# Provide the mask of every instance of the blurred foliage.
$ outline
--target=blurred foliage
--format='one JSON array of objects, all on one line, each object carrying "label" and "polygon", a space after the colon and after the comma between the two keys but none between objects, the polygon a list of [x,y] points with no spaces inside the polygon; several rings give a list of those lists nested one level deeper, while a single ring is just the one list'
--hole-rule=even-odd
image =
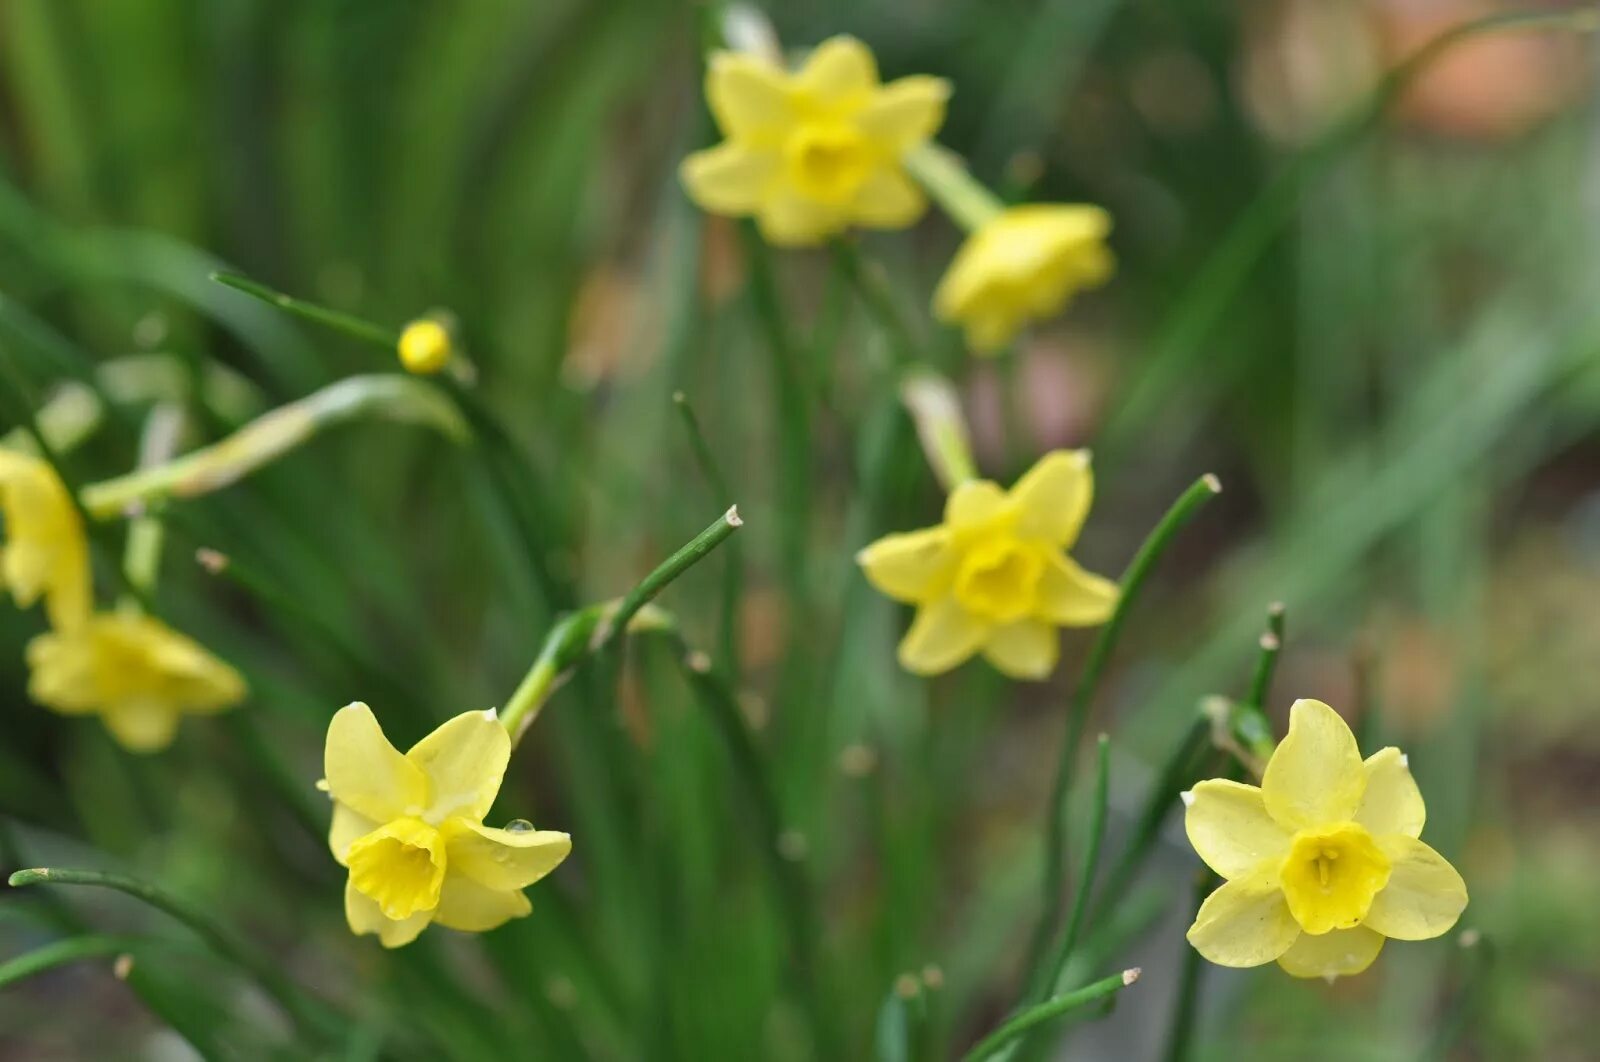
[{"label": "blurred foliage", "polygon": [[[159,607],[247,673],[254,695],[234,717],[188,726],[170,753],[133,760],[94,727],[28,705],[20,650],[37,617],[0,608],[0,686],[8,698],[0,774],[8,863],[112,866],[161,882],[272,953],[292,978],[354,1013],[348,1057],[803,1058],[804,1022],[788,1001],[782,927],[746,841],[728,756],[663,650],[637,642],[614,701],[598,676],[562,690],[514,762],[501,807],[575,836],[573,860],[531,893],[535,914],[480,940],[435,933],[392,955],[346,933],[315,780],[326,719],[347,700],[368,699],[402,748],[450,714],[503,701],[559,610],[617,593],[734,500],[746,515],[736,665],[807,874],[823,898],[822,983],[851,1057],[862,1057],[898,976],[912,972],[931,1044],[970,1043],[1006,1011],[1031,922],[1039,818],[1080,637],[1051,684],[1012,688],[978,666],[923,684],[889,665],[902,617],[856,576],[853,551],[881,532],[930,523],[939,498],[883,373],[897,341],[958,377],[985,473],[1006,481],[1049,445],[1094,445],[1100,494],[1081,549],[1088,568],[1114,572],[1183,484],[1216,470],[1227,492],[1165,560],[1100,700],[1096,724],[1116,730],[1109,836],[1129,831],[1146,771],[1178,741],[1202,695],[1242,692],[1267,602],[1288,602],[1292,633],[1269,707],[1277,720],[1298,695],[1357,708],[1365,746],[1404,743],[1430,805],[1429,840],[1463,869],[1484,943],[1392,946],[1370,973],[1330,988],[1263,972],[1212,971],[1200,1021],[1201,1058],[1581,1058],[1594,1048],[1585,1016],[1600,996],[1594,661],[1600,660],[1600,320],[1592,64],[1581,38],[1499,33],[1457,47],[1365,126],[1338,124],[1371,104],[1379,73],[1480,3],[1273,1],[947,0],[769,5],[782,40],[798,47],[844,31],[871,42],[886,74],[936,72],[957,85],[943,140],[1009,196],[1102,203],[1115,216],[1119,277],[997,364],[969,364],[925,304],[958,236],[942,218],[862,245],[910,334],[886,332],[826,253],[769,255],[689,207],[673,177],[677,159],[709,137],[698,87],[698,8],[654,0],[439,3],[368,0],[5,0],[0,13],[0,348],[31,397],[132,352],[170,355],[208,440],[246,419],[196,385],[212,362],[237,370],[258,409],[391,362],[206,280],[223,266],[393,328],[438,306],[456,313],[489,403],[536,469],[538,557],[498,507],[483,467],[426,432],[392,425],[345,426],[231,490],[173,508]],[[0,1049],[9,1057],[168,1056],[174,1030],[210,1058],[294,1057],[280,1014],[216,959],[176,941],[137,955],[127,991],[96,962],[63,968],[0,994]],[[1144,965],[1146,978],[1107,1020],[1083,1027],[1072,1057],[1156,1057],[1176,977],[1192,857],[1177,843],[1147,877],[1159,931],[1079,972]],[[786,475],[760,305],[746,287],[770,261],[812,403],[803,525],[778,519]],[[158,917],[112,896],[6,896],[0,918],[6,955],[45,942],[64,924],[176,937]],[[685,576],[667,600],[696,646],[718,639],[723,553]],[[129,401],[68,464],[80,482],[126,471],[144,409]],[[225,550],[293,608],[217,581],[186,560],[201,545]],[[669,398],[687,394],[734,497],[707,488]]]}]

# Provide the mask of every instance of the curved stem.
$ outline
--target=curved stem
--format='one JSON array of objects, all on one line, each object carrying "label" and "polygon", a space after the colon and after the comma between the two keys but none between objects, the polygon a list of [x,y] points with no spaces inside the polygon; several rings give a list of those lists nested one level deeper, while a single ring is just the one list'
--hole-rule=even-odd
[{"label": "curved stem", "polygon": [[13,958],[0,964],[0,989],[59,966],[85,959],[122,955],[146,946],[149,942],[137,937],[99,935],[84,935],[55,941]]},{"label": "curved stem", "polygon": [[963,1062],[981,1062],[1034,1027],[1082,1005],[1111,996],[1137,981],[1141,972],[1139,968],[1133,968],[1079,989],[1053,998],[1026,1010],[1006,1022],[987,1036],[963,1057]]}]

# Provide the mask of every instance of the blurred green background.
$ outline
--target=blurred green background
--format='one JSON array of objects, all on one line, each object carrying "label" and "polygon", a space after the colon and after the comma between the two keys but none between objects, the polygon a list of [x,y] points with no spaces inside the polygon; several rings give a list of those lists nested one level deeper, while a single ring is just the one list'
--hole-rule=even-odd
[{"label": "blurred green background", "polygon": [[[39,617],[0,609],[0,812],[23,865],[116,865],[191,896],[354,1016],[348,1057],[805,1058],[808,1038],[784,992],[785,943],[746,839],[725,753],[664,653],[636,646],[614,700],[590,681],[561,692],[519,753],[497,811],[574,833],[573,860],[531,892],[535,914],[479,941],[436,931],[397,955],[346,934],[314,781],[327,717],[352,698],[368,700],[402,748],[449,714],[503,702],[559,609],[617,594],[734,500],[744,513],[738,666],[745,706],[773,760],[794,847],[821,896],[823,976],[851,1057],[871,1057],[875,1016],[898,975],[931,967],[928,1058],[969,1043],[1007,1010],[1032,920],[1039,823],[1067,690],[1088,640],[1074,632],[1052,683],[1010,686],[977,665],[927,684],[892,665],[903,614],[863,586],[851,558],[873,536],[934,522],[940,499],[885,377],[894,336],[861,307],[827,252],[755,254],[735,226],[699,215],[676,185],[676,161],[711,137],[697,82],[702,8],[663,0],[0,0],[0,343],[25,394],[140,353],[166,356],[205,438],[351,372],[391,370],[384,356],[207,281],[221,267],[392,326],[438,306],[459,316],[484,394],[537,469],[535,527],[510,526],[479,463],[434,435],[381,423],[342,428],[231,490],[175,508],[159,601],[163,613],[247,672],[253,697],[229,718],[188,722],[172,751],[136,761],[89,722],[48,715],[27,701],[21,649]],[[1196,1057],[1286,1059],[1592,1059],[1600,972],[1600,358],[1600,171],[1590,39],[1563,33],[1486,33],[1439,56],[1401,90],[1379,78],[1442,29],[1499,8],[1466,0],[944,0],[769,5],[782,41],[797,49],[844,31],[871,44],[886,77],[932,72],[956,85],[942,139],[1007,196],[1101,203],[1114,214],[1118,276],[996,362],[971,362],[925,308],[958,235],[943,217],[863,240],[923,359],[949,372],[962,392],[985,473],[1007,482],[1050,446],[1093,446],[1099,495],[1080,552],[1087,567],[1115,573],[1178,490],[1208,470],[1227,488],[1163,562],[1102,691],[1095,725],[1113,733],[1112,843],[1204,694],[1242,695],[1268,602],[1287,603],[1290,635],[1270,706],[1280,726],[1292,698],[1315,695],[1345,710],[1368,745],[1406,747],[1429,804],[1428,840],[1458,864],[1473,894],[1462,924],[1485,943],[1393,944],[1366,975],[1328,987],[1265,970],[1207,974]],[[272,1007],[157,915],[100,895],[60,896],[89,925],[174,938],[138,962],[138,995],[93,962],[0,991],[0,1052],[9,1058],[298,1056]],[[1138,902],[1150,927],[1080,972],[1146,971],[1108,1018],[1075,1031],[1070,1058],[1160,1058],[1182,953],[1193,857],[1173,821]],[[745,281],[771,261],[810,408],[802,521],[779,519],[785,471],[772,364]],[[724,553],[689,574],[664,597],[698,645],[718,644]],[[131,467],[143,404],[131,399],[69,464],[86,481]],[[670,398],[688,394],[735,495],[719,498],[700,478]],[[276,605],[209,578],[188,561],[197,546],[221,548],[277,588]],[[0,902],[0,954],[51,939],[40,897]],[[222,402],[197,384],[219,363],[247,381]]]}]

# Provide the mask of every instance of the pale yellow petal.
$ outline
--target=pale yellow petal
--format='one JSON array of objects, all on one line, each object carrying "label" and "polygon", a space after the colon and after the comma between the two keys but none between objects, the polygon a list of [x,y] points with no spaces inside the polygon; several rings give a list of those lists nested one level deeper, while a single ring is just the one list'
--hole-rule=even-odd
[{"label": "pale yellow petal", "polygon": [[180,719],[180,713],[171,706],[152,699],[140,698],[105,707],[102,718],[107,728],[120,745],[131,752],[146,753],[158,751],[170,745],[175,735]]},{"label": "pale yellow petal", "polygon": [[982,249],[981,231],[966,238],[956,253],[935,291],[933,305],[935,316],[946,323],[958,323],[968,316],[980,298],[987,276],[979,260]]},{"label": "pale yellow petal", "polygon": [[1043,680],[1054,670],[1059,654],[1059,636],[1054,626],[1039,620],[1027,618],[995,626],[991,629],[982,649],[984,657],[998,670],[1009,677],[1022,680]]},{"label": "pale yellow petal", "polygon": [[1283,825],[1291,829],[1350,820],[1360,804],[1367,778],[1354,736],[1342,717],[1324,702],[1304,698],[1292,704],[1288,732],[1267,764],[1262,784],[1267,810]]},{"label": "pale yellow petal", "polygon": [[839,35],[824,41],[813,50],[793,79],[795,90],[811,103],[829,107],[846,106],[865,102],[867,97],[879,84],[876,62],[870,50],[854,37]]},{"label": "pale yellow petal", "polygon": [[951,93],[950,83],[942,78],[923,75],[916,75],[898,79],[884,86],[876,92],[856,120],[863,133],[875,142],[897,154],[932,137],[943,123],[947,102]]},{"label": "pale yellow petal", "polygon": [[757,210],[778,168],[779,159],[776,153],[757,149],[732,141],[727,141],[712,148],[696,152],[686,157],[680,167],[680,177],[691,199],[705,211],[728,216],[745,216]]},{"label": "pale yellow petal", "polygon": [[1043,539],[1062,548],[1070,547],[1077,538],[1091,506],[1093,497],[1093,479],[1089,452],[1085,450],[1058,450],[1045,454],[1014,486],[1009,494],[1018,511],[1016,533],[1019,537]]},{"label": "pale yellow petal", "polygon": [[382,824],[359,813],[339,801],[334,801],[329,834],[329,847],[336,861],[341,865],[346,865],[346,854],[351,844],[379,828]]},{"label": "pale yellow petal", "polygon": [[954,668],[969,658],[984,641],[988,633],[987,625],[970,614],[951,595],[919,607],[910,628],[900,644],[898,654],[901,665],[911,672],[922,675],[934,675]]},{"label": "pale yellow petal", "polygon": [[1038,616],[1054,624],[1076,627],[1100,625],[1109,619],[1119,599],[1120,589],[1116,583],[1099,575],[1086,571],[1069,557],[1053,552],[1048,556],[1038,588]]},{"label": "pale yellow petal", "polygon": [[1267,813],[1260,788],[1229,780],[1213,779],[1198,783],[1186,797],[1185,828],[1190,842],[1203,861],[1220,876],[1229,880],[1250,875],[1267,859],[1281,859],[1288,851],[1290,834]]},{"label": "pale yellow petal", "polygon": [[878,590],[896,600],[912,602],[927,600],[942,593],[949,585],[955,561],[950,545],[950,532],[942,526],[905,533],[890,534],[865,547],[856,556],[869,582]]},{"label": "pale yellow petal", "polygon": [[1391,861],[1391,872],[1386,886],[1377,895],[1363,921],[1364,925],[1386,936],[1404,940],[1422,940],[1439,936],[1454,927],[1468,900],[1467,888],[1461,876],[1446,859],[1428,845],[1414,838],[1397,834],[1377,838],[1377,845]]},{"label": "pale yellow petal", "polygon": [[1278,960],[1281,967],[1292,976],[1304,978],[1319,977],[1330,980],[1340,976],[1352,976],[1366,970],[1378,956],[1386,938],[1362,925],[1348,929],[1338,929],[1319,935],[1303,933]]},{"label": "pale yellow petal", "polygon": [[1367,780],[1363,799],[1353,819],[1376,836],[1400,834],[1414,838],[1419,837],[1425,823],[1425,805],[1419,789],[1409,770],[1406,756],[1394,747],[1386,747],[1366,759],[1364,766]]},{"label": "pale yellow petal", "polygon": [[371,820],[387,821],[427,805],[427,787],[426,775],[390,744],[370,708],[365,703],[355,702],[339,710],[330,722],[326,741],[324,770],[329,794]]},{"label": "pale yellow petal", "polygon": [[385,948],[396,948],[412,942],[433,920],[434,910],[419,911],[403,920],[392,920],[385,916],[375,901],[364,895],[347,882],[345,893],[345,911],[349,928],[357,935],[376,934]]},{"label": "pale yellow petal", "polygon": [[1248,876],[1225,882],[1204,901],[1187,933],[1187,939],[1204,958],[1218,965],[1240,968],[1257,966],[1280,958],[1295,942],[1302,932],[1289,911],[1281,890],[1270,872],[1261,870]]},{"label": "pale yellow petal", "polygon": [[445,722],[407,752],[406,759],[425,774],[430,784],[430,799],[426,814],[431,821],[438,822],[457,816],[473,821],[481,821],[492,805],[499,790],[510,755],[510,738],[493,711],[465,712]]},{"label": "pale yellow petal", "polygon": [[571,852],[571,839],[568,834],[555,831],[513,831],[454,820],[447,825],[446,835],[448,866],[452,875],[459,872],[488,888],[502,891],[525,888],[554,870]]},{"label": "pale yellow petal", "polygon": [[717,52],[711,56],[707,69],[706,88],[707,103],[720,130],[729,138],[745,141],[775,144],[793,118],[787,75],[766,61],[747,54],[728,52]]},{"label": "pale yellow petal", "polygon": [[524,916],[531,912],[531,903],[521,891],[492,889],[463,876],[452,874],[446,878],[434,917],[437,923],[451,929],[468,932],[485,932],[498,927],[510,919]]},{"label": "pale yellow petal", "polygon": [[997,484],[986,480],[969,480],[957,485],[948,496],[945,509],[945,523],[958,532],[991,522],[1006,512],[1007,495]]},{"label": "pale yellow petal", "polygon": [[848,218],[840,207],[807,198],[781,182],[765,196],[756,214],[757,226],[767,243],[782,247],[816,246],[847,228]]},{"label": "pale yellow petal", "polygon": [[856,192],[851,208],[855,223],[869,228],[894,229],[907,227],[916,221],[926,209],[926,199],[919,187],[897,168],[880,167],[876,168]]}]

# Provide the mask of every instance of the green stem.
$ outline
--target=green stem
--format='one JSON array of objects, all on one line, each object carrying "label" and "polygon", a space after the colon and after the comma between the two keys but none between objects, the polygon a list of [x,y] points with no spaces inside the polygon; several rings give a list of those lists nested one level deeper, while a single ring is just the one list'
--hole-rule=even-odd
[{"label": "green stem", "polygon": [[[718,644],[723,666],[736,674],[741,660],[738,641],[739,611],[742,594],[742,551],[737,538],[729,544],[724,579]],[[700,469],[718,504],[732,504],[732,493],[714,452],[707,442],[693,408],[682,391],[674,393],[673,400],[681,418]]]},{"label": "green stem", "polygon": [[263,958],[234,938],[209,918],[158,886],[126,876],[98,871],[52,868],[18,870],[9,877],[9,884],[14,887],[44,884],[82,885],[114,889],[136,898],[187,925],[215,951],[253,977],[306,1032],[324,1034],[337,1025],[337,1020],[331,1012],[310,1003],[277,964]]},{"label": "green stem", "polygon": [[1001,200],[971,174],[961,157],[933,141],[928,141],[906,153],[902,160],[905,168],[959,226],[968,232],[975,232],[1005,208]]},{"label": "green stem", "polygon": [[1155,782],[1149,789],[1124,853],[1108,876],[1096,913],[1098,919],[1125,894],[1137,871],[1152,850],[1163,823],[1177,801],[1179,792],[1187,788],[1198,767],[1197,761],[1209,748],[1210,721],[1202,715],[1194,721],[1164,762]]},{"label": "green stem", "polygon": [[290,296],[244,276],[222,272],[210,273],[211,280],[249,295],[291,314],[332,328],[354,338],[386,348],[391,352],[398,350],[399,334],[362,318]]},{"label": "green stem", "polygon": [[1047,991],[1054,991],[1077,942],[1098,868],[1108,808],[1109,758],[1110,738],[1102,733],[1097,744],[1095,790],[1089,837],[1083,866],[1066,932],[1050,968],[1050,974],[1046,982]]},{"label": "green stem", "polygon": [[744,524],[735,505],[716,521],[663,562],[623,597],[616,609],[603,619],[596,630],[591,651],[597,654],[605,649],[629,623],[637,613],[668,585],[701,560]]},{"label": "green stem", "polygon": [[101,519],[116,515],[131,503],[200,495],[228,486],[314,437],[320,430],[370,414],[431,425],[453,440],[462,442],[470,435],[458,409],[427,383],[399,374],[351,376],[265,414],[224,439],[169,462],[85,487],[81,493],[88,513]]},{"label": "green stem", "polygon": [[601,607],[592,606],[564,616],[553,626],[532,666],[499,713],[500,721],[510,735],[514,744],[518,742],[552,695],[571,670],[585,655],[601,613]]},{"label": "green stem", "polygon": [[96,935],[87,935],[55,941],[0,964],[0,989],[34,975],[69,963],[91,958],[121,955],[147,946],[148,942],[135,937]]},{"label": "green stem", "polygon": [[1207,501],[1221,491],[1221,483],[1209,473],[1194,482],[1172,506],[1142,544],[1123,577],[1119,599],[1109,620],[1099,631],[1071,700],[1046,815],[1043,871],[1041,881],[1041,916],[1033,938],[1028,969],[1038,985],[1042,960],[1059,920],[1066,841],[1065,806],[1076,752],[1101,675],[1115,647],[1127,615],[1151,570],[1179,531]]},{"label": "green stem", "polygon": [[841,239],[832,244],[835,262],[844,274],[868,312],[888,338],[891,354],[896,364],[903,367],[916,364],[918,345],[912,330],[897,304],[879,264],[866,259],[855,240]]},{"label": "green stem", "polygon": [[[1198,1005],[1200,985],[1204,970],[1204,960],[1194,947],[1186,946],[1164,1059],[1168,1062],[1183,1062],[1189,1055]],[[1201,872],[1197,878],[1190,911],[1196,912],[1217,883],[1217,877],[1207,869]]]},{"label": "green stem", "polygon": [[924,453],[939,482],[949,492],[961,483],[978,478],[965,423],[955,389],[945,377],[930,371],[915,370],[904,375],[900,386],[901,399],[913,419]]},{"label": "green stem", "polygon": [[[142,509],[129,523],[124,554],[124,569],[130,586],[153,598],[157,581],[164,538],[164,524],[160,517]],[[146,421],[140,442],[139,469],[146,469],[160,465],[171,459],[183,428],[184,415],[181,407],[163,402],[153,409]]]},{"label": "green stem", "polygon": [[1059,1016],[1077,1007],[1109,997],[1138,980],[1140,969],[1133,968],[1034,1006],[1013,1017],[988,1035],[963,1057],[963,1062],[981,1062],[1034,1027]]},{"label": "green stem", "polygon": [[1285,632],[1285,606],[1281,603],[1274,603],[1268,609],[1268,629],[1262,636],[1259,643],[1261,650],[1249,690],[1247,703],[1258,709],[1265,710],[1265,704],[1282,646]]}]

